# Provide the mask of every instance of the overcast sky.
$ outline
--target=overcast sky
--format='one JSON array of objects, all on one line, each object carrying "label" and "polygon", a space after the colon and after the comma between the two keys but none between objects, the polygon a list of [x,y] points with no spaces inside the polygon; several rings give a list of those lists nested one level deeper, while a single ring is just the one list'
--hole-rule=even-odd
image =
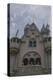
[{"label": "overcast sky", "polygon": [[46,26],[47,22],[50,26],[51,28],[51,7],[49,6],[33,5],[19,4],[10,4],[10,37],[14,37],[16,33],[17,29],[19,30],[18,37],[21,37],[24,33],[24,28],[26,24],[32,24],[33,21],[37,26],[39,30],[41,29],[43,24],[45,24]]}]

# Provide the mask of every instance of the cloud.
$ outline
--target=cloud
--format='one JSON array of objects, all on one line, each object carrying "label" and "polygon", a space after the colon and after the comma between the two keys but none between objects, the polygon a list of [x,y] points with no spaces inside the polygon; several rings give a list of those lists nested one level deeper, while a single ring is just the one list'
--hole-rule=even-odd
[{"label": "cloud", "polygon": [[[48,22],[51,27],[51,7],[49,6],[33,5],[29,5],[21,4],[10,4],[10,20],[11,18],[10,23],[10,30],[11,28],[10,33],[10,37],[14,36],[15,32],[16,34],[17,29],[19,29],[19,32],[18,37],[21,37],[23,34],[24,28],[27,23],[31,24],[33,21],[34,19],[34,22],[37,26],[39,29],[40,30],[44,22],[45,26]],[[15,27],[15,28],[12,27],[16,26]],[[12,26],[12,24],[13,24],[13,25]],[[16,24],[16,25],[15,26],[15,24]]]}]

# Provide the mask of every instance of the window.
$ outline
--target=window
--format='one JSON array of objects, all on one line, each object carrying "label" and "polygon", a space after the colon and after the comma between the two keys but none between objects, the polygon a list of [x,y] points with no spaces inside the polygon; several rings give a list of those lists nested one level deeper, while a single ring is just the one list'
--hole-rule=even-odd
[{"label": "window", "polygon": [[23,61],[24,65],[27,65],[28,63],[28,59],[26,57]]},{"label": "window", "polygon": [[32,40],[30,41],[29,42],[29,47],[36,47],[36,41]]},{"label": "window", "polygon": [[47,38],[46,39],[45,37],[44,42],[47,42]]},{"label": "window", "polygon": [[12,38],[11,41],[12,43]]},{"label": "window", "polygon": [[32,41],[29,41],[29,46],[32,47]]},{"label": "window", "polygon": [[15,42],[15,39],[11,39],[11,42]]},{"label": "window", "polygon": [[31,58],[30,59],[29,65],[30,64],[34,65],[34,60],[35,59]]},{"label": "window", "polygon": [[19,43],[19,40],[17,38],[17,43]]},{"label": "window", "polygon": [[36,41],[33,41],[33,46],[36,47]]},{"label": "window", "polygon": [[36,58],[36,65],[41,65],[41,61],[40,58]]},{"label": "window", "polygon": [[48,41],[51,41],[51,38],[49,36]]},{"label": "window", "polygon": [[34,35],[34,32],[32,32],[32,35]]}]

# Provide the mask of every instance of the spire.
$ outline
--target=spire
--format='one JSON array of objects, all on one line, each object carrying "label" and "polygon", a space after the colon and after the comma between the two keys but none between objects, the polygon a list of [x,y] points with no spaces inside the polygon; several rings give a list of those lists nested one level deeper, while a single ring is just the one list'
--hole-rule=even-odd
[{"label": "spire", "polygon": [[49,29],[49,25],[47,23],[46,28],[47,29]]},{"label": "spire", "polygon": [[46,31],[48,35],[50,32],[48,23],[46,26]]},{"label": "spire", "polygon": [[41,31],[42,34],[47,34],[48,36],[50,32],[49,28],[49,25],[47,23],[46,28],[44,24],[43,24]]},{"label": "spire", "polygon": [[45,26],[44,23],[41,29],[41,32],[44,32],[45,30]]},{"label": "spire", "polygon": [[15,35],[17,38],[17,35],[19,31],[18,29]]}]

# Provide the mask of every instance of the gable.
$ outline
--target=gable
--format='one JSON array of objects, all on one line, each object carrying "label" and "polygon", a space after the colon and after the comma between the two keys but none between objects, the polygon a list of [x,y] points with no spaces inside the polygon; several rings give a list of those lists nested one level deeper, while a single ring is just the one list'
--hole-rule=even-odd
[{"label": "gable", "polygon": [[29,25],[29,24],[26,25],[24,30],[24,34],[22,38],[23,40],[24,36],[26,38],[39,36],[40,34],[40,33],[36,25],[37,24],[32,23],[32,24]]}]

